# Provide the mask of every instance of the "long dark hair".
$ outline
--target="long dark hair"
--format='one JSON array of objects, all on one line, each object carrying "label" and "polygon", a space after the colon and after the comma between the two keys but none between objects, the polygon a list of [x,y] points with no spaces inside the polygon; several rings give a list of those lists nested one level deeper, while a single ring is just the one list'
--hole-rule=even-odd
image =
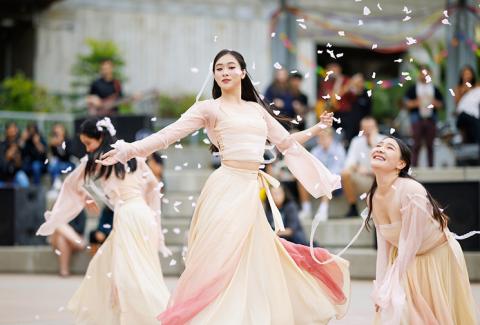
[{"label": "long dark hair", "polygon": [[[273,108],[263,100],[260,95],[255,88],[248,73],[246,63],[243,57],[239,52],[232,50],[224,49],[217,53],[214,59],[212,67],[212,73],[215,73],[215,65],[218,60],[222,57],[228,54],[232,55],[238,62],[242,70],[245,70],[246,74],[245,78],[242,79],[241,84],[241,99],[258,103],[272,116],[276,119],[284,123],[289,120],[280,116],[276,116],[273,112]],[[222,92],[220,87],[214,79],[213,83],[212,94],[212,98],[216,99],[222,96]],[[218,151],[218,149],[212,144],[210,148],[213,151]]]},{"label": "long dark hair", "polygon": [[[116,177],[120,179],[125,179],[126,170],[122,163],[117,163],[111,166],[101,166],[97,173],[97,165],[95,162],[102,155],[112,149],[110,145],[117,141],[116,137],[111,135],[108,129],[105,126],[97,127],[97,123],[102,119],[98,117],[89,117],[80,125],[80,134],[93,139],[100,140],[101,142],[99,147],[93,152],[87,153],[88,159],[85,169],[84,178],[89,177],[93,177],[95,180],[103,177],[108,180],[113,170]],[[127,165],[131,173],[137,169],[137,162],[135,157],[127,162]]]},{"label": "long dark hair", "polygon": [[470,71],[472,75],[472,79],[470,82],[473,88],[475,86],[476,82],[476,74],[472,66],[468,65],[464,65],[466,66],[463,66],[460,72],[458,84],[458,86],[464,85],[463,76],[465,70],[469,70]]},{"label": "long dark hair", "polygon": [[[399,177],[404,178],[411,179],[418,182],[418,181],[409,175],[409,171],[411,163],[411,151],[409,147],[401,140],[393,136],[389,136],[386,138],[390,138],[396,141],[400,149],[401,159],[405,164],[404,168],[399,172]],[[443,211],[438,202],[437,202],[426,189],[427,197],[432,207],[433,213],[433,218],[438,221],[440,225],[442,230],[447,227],[448,221],[448,216],[441,211]],[[367,229],[370,229],[369,223],[371,219],[371,216],[373,208],[373,197],[377,188],[377,182],[375,178],[368,194],[368,205],[369,209],[368,215],[365,221]]]}]

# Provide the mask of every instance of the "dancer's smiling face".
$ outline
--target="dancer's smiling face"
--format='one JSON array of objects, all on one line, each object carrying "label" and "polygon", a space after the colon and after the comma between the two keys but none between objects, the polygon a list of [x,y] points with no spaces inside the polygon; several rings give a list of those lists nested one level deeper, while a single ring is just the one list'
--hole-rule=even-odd
[{"label": "dancer's smiling face", "polygon": [[246,72],[240,65],[236,58],[230,54],[226,54],[218,59],[214,64],[214,77],[217,84],[218,84],[222,91],[228,91],[235,88],[240,87],[242,79],[245,78]]},{"label": "dancer's smiling face", "polygon": [[399,145],[395,139],[391,138],[386,138],[381,141],[372,149],[370,157],[373,171],[391,171],[398,170],[398,172],[405,168],[406,164],[405,160],[402,157],[402,153]]}]

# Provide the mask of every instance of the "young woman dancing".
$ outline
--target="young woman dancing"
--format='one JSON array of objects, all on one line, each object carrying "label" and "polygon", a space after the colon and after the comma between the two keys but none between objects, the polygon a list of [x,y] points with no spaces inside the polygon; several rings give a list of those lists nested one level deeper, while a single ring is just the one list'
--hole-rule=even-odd
[{"label": "young woman dancing", "polygon": [[409,176],[411,153],[408,147],[399,139],[388,137],[380,142],[371,152],[371,164],[376,178],[369,193],[368,202],[369,210],[366,224],[373,217],[376,228],[378,246],[376,276],[373,294],[376,310],[376,324],[436,324],[440,325],[469,324],[477,324],[475,307],[463,254],[454,234],[447,229],[448,219],[438,204],[421,184]]},{"label": "young woman dancing", "polygon": [[[277,181],[260,170],[267,138],[284,154],[287,166],[313,196],[331,196],[331,192],[340,186],[339,177],[332,174],[300,144],[321,132],[322,126],[332,125],[332,114],[324,114],[320,123],[305,131],[289,134],[276,119],[255,89],[247,73],[245,60],[237,51],[223,50],[215,58],[212,65],[214,77],[213,98],[194,104],[179,120],[145,139],[131,143],[117,142],[112,151],[104,155],[101,162],[107,165],[119,162],[125,163],[132,157],[144,157],[157,150],[162,149],[200,128],[206,128],[209,138],[218,150],[223,163],[208,179],[199,197],[190,227],[186,268],[180,279],[166,311],[158,317],[162,324],[236,324],[240,325],[277,324],[325,324],[333,317],[341,318],[346,311],[349,299],[349,279],[348,262],[340,258],[324,265],[317,264],[312,258],[307,246],[293,244],[279,238],[269,226],[259,196],[260,185],[265,188],[271,205],[277,230],[284,230],[280,214],[272,202],[268,184],[278,185]],[[322,262],[332,256],[324,249],[315,249],[315,257]]]},{"label": "young woman dancing", "polygon": [[70,301],[67,307],[75,314],[76,324],[88,325],[105,324],[113,325],[122,324],[158,324],[156,317],[159,310],[164,310],[168,302],[169,293],[164,283],[158,253],[159,249],[165,256],[171,252],[166,248],[160,225],[160,194],[158,182],[142,158],[128,160],[125,166],[120,163],[107,167],[96,164],[95,160],[105,153],[116,140],[114,127],[108,118],[101,119],[93,117],[86,120],[81,126],[80,139],[85,146],[87,153],[80,165],[66,177],[59,195],[51,211],[45,213],[46,221],[39,229],[37,234],[46,236],[51,234],[74,218],[84,207],[95,205],[84,185],[89,184],[101,190],[100,195],[104,194],[108,204],[114,207],[115,218],[112,232],[90,262],[83,282]]}]

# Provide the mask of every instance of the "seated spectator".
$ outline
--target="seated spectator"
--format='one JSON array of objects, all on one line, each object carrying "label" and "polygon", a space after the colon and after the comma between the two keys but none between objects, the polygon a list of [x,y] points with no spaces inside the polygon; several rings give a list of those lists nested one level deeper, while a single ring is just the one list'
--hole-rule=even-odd
[{"label": "seated spectator", "polygon": [[356,136],[352,140],[347,155],[344,169],[341,174],[342,180],[343,191],[349,204],[349,209],[345,217],[354,217],[359,215],[356,205],[357,200],[361,194],[368,192],[372,184],[374,178],[371,167],[369,154],[372,148],[385,137],[378,132],[377,123],[373,117],[364,117],[360,123],[360,127],[364,134]]},{"label": "seated spectator", "polygon": [[[53,125],[52,130],[49,141],[49,144],[51,155],[49,159],[48,169],[51,176],[52,183],[54,186],[60,188],[60,180],[57,178],[61,175],[62,171],[66,171],[69,167],[72,169],[76,167],[71,160],[73,156],[71,149],[71,140],[67,136],[65,127],[61,124],[58,123]],[[56,181],[58,185],[56,186]]]},{"label": "seated spectator", "polygon": [[23,143],[22,153],[23,165],[23,169],[29,176],[33,177],[33,182],[36,186],[40,184],[42,174],[46,172],[46,167],[45,162],[47,158],[47,145],[45,141],[40,134],[37,125],[32,123],[27,126],[22,135],[21,140],[22,145]]},{"label": "seated spectator", "polygon": [[[297,206],[289,194],[282,185],[277,188],[272,188],[271,193],[275,204],[279,210],[284,224],[285,230],[277,233],[280,237],[297,244],[307,245],[307,241],[298,214],[298,208]],[[266,213],[270,225],[274,228],[274,223],[272,213],[269,206],[268,207]]]},{"label": "seated spectator", "polygon": [[5,139],[0,144],[0,186],[7,186],[9,185],[23,187],[29,187],[29,182],[28,177],[22,169],[22,155],[19,140],[18,128],[15,122],[8,122],[5,127]]},{"label": "seated spectator", "polygon": [[[343,145],[333,139],[335,134],[333,128],[327,128],[317,137],[318,145],[312,149],[311,153],[319,160],[333,173],[339,175],[342,171],[344,167],[346,154]],[[320,198],[320,204],[315,216],[315,218],[321,221],[326,221],[328,217],[329,198],[325,197]],[[333,196],[337,196],[341,194],[341,189],[332,192]]]},{"label": "seated spectator", "polygon": [[98,249],[104,242],[107,238],[111,232],[113,228],[113,224],[114,214],[112,210],[107,207],[104,207],[101,213],[101,215],[96,229],[90,232],[89,237],[89,241],[92,245],[91,250],[91,254],[94,255]]},{"label": "seated spectator", "polygon": [[85,230],[86,218],[86,214],[82,211],[79,216],[72,220],[70,223],[57,228],[50,238],[50,242],[58,257],[59,265],[59,276],[66,277],[70,275],[70,262],[72,254],[77,251],[83,250],[86,245],[83,236]]},{"label": "seated spectator", "polygon": [[[462,135],[462,143],[476,143],[480,144],[480,110],[479,106],[480,98],[480,87],[476,83],[475,73],[472,67],[466,65],[461,72],[459,82],[455,92],[456,96],[454,96],[457,107],[456,111],[457,117],[457,127],[460,131]],[[471,85],[467,85],[468,82]]]}]

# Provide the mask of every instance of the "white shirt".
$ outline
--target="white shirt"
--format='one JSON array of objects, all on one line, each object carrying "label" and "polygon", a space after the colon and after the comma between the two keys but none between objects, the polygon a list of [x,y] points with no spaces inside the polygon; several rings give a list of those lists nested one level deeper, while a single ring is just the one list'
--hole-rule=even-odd
[{"label": "white shirt", "polygon": [[[347,157],[345,163],[345,168],[356,166],[361,166],[366,168],[370,170],[371,169],[370,160],[370,152],[372,148],[368,144],[367,137],[363,135],[361,136],[357,136],[352,139],[350,146],[348,150]],[[386,137],[382,134],[378,134],[375,141],[372,146],[374,146],[383,139]]]}]

